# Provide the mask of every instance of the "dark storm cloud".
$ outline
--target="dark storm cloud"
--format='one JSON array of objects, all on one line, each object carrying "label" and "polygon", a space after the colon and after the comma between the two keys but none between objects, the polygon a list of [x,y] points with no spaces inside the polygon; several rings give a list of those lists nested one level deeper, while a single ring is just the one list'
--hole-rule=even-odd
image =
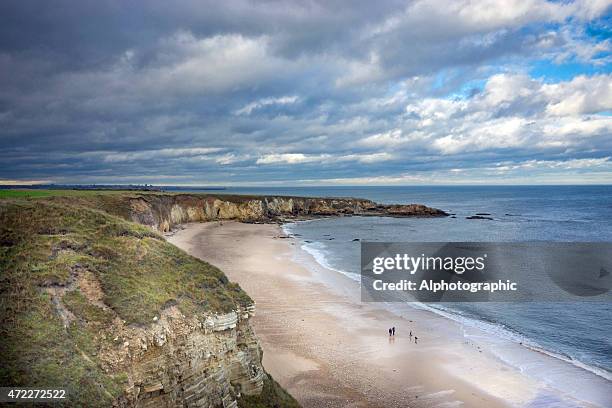
[{"label": "dark storm cloud", "polygon": [[[0,3],[0,180],[50,180],[58,182],[238,183],[243,182],[432,182],[459,177],[522,176],[530,167],[547,172],[568,168],[590,169],[600,177],[610,175],[611,129],[610,41],[600,34],[588,35],[586,27],[601,27],[609,8],[603,2],[476,2],[436,0],[407,2],[331,1],[126,2],[122,1],[9,1]],[[552,64],[577,63],[589,67],[589,76],[578,75],[559,83],[529,77],[530,65],[545,60]]]}]

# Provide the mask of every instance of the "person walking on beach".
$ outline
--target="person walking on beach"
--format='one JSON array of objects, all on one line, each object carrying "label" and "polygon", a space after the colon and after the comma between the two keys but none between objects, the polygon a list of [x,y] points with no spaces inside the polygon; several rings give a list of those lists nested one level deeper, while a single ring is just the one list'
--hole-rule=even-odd
[{"label": "person walking on beach", "polygon": [[395,336],[395,327],[392,327],[392,335]]},{"label": "person walking on beach", "polygon": [[392,328],[390,328],[388,330],[390,338],[392,335]]},{"label": "person walking on beach", "polygon": [[417,344],[418,337],[416,335],[415,338],[415,344]]},{"label": "person walking on beach", "polygon": [[412,332],[410,329],[409,338],[412,339]]}]

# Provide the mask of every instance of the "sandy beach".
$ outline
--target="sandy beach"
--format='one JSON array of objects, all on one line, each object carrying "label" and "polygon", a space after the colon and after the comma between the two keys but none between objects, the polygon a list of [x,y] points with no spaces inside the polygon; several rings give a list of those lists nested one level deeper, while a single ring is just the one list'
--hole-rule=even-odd
[{"label": "sandy beach", "polygon": [[[169,241],[193,255],[218,266],[234,281],[238,282],[256,302],[256,315],[251,322],[264,350],[263,364],[267,371],[305,407],[439,407],[466,406],[470,407],[537,406],[555,401],[572,401],[580,406],[591,406],[586,402],[577,400],[525,375],[491,352],[485,342],[471,341],[478,338],[478,332],[466,337],[466,327],[425,310],[409,309],[400,313],[392,313],[380,304],[360,302],[358,283],[336,272],[325,270],[305,253],[293,238],[285,238],[279,226],[230,222],[189,224],[169,237]],[[397,330],[396,336],[390,339],[387,330],[394,325]],[[518,352],[519,346],[504,345],[509,353]],[[417,344],[409,335],[410,331],[419,338]],[[534,361],[543,357],[534,352]]]}]

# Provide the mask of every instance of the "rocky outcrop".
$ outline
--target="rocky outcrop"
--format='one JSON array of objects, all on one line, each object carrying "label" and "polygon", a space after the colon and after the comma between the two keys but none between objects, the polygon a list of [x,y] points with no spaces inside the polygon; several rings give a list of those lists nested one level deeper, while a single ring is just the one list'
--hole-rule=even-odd
[{"label": "rocky outcrop", "polygon": [[[0,201],[0,268],[3,274],[0,287],[0,327],[1,383],[24,387],[66,388],[70,394],[70,402],[59,406],[114,407],[213,407],[262,406],[245,402],[259,399],[274,402],[269,406],[279,406],[275,401],[295,401],[267,375],[261,363],[262,351],[248,322],[255,310],[252,299],[215,267],[192,257],[168,243],[158,233],[117,216],[127,217],[126,206],[131,206],[138,221],[158,228],[186,219],[204,219],[209,208],[178,204],[169,196],[149,196],[147,201],[131,194],[88,197],[75,206],[73,199],[54,199]],[[220,204],[218,213],[233,217],[248,215],[251,207]]]},{"label": "rocky outcrop", "polygon": [[268,196],[257,197],[243,196],[218,196],[181,194],[177,195],[151,194],[145,194],[130,198],[130,217],[133,221],[153,227],[162,232],[169,231],[172,227],[182,223],[233,219],[244,222],[281,222],[291,219],[310,218],[328,216],[378,216],[401,217],[427,217],[448,216],[444,211],[418,204],[400,205],[388,205],[378,204],[370,200],[351,198],[316,198]]},{"label": "rocky outcrop", "polygon": [[[255,310],[249,297],[214,267],[176,250],[157,233],[134,223],[145,225],[162,232],[183,223],[228,220],[247,222],[279,222],[296,219],[329,216],[445,216],[445,212],[420,205],[380,205],[364,199],[280,197],[147,193],[126,193],[80,197],[56,197],[34,202],[18,200],[0,205],[0,239],[9,266],[4,288],[18,288],[18,292],[0,292],[0,301],[22,307],[11,315],[0,313],[0,320],[13,322],[2,326],[0,348],[12,368],[0,372],[0,379],[9,384],[22,385],[34,384],[32,378],[45,378],[45,386],[56,385],[80,391],[72,397],[75,406],[109,407],[234,407],[248,399],[262,397],[262,401],[272,401],[277,396],[284,401],[293,401],[265,372],[261,363],[262,353],[248,320]],[[16,313],[21,313],[38,325],[20,325]],[[62,373],[62,377],[43,377],[54,372]],[[39,327],[46,323],[44,336]]]},{"label": "rocky outcrop", "polygon": [[[261,364],[261,351],[247,321],[254,311],[253,305],[226,314],[186,318],[175,307],[165,310],[158,321],[146,328],[132,328],[116,338],[124,345],[124,356],[112,357],[125,364],[124,370],[129,372],[130,385],[123,395],[121,406],[162,407],[189,406],[198,407],[219,406],[236,408],[239,395],[260,395],[266,375]],[[182,223],[232,219],[244,222],[280,222],[290,219],[348,215],[405,217],[412,216],[428,217],[448,215],[442,211],[417,204],[405,205],[379,205],[369,200],[286,197],[258,197],[144,194],[129,197],[130,220],[165,232]],[[122,367],[114,367],[112,371],[120,371]]]},{"label": "rocky outcrop", "polygon": [[238,398],[243,395],[257,395],[261,393],[266,374],[261,364],[261,350],[248,322],[250,311],[239,310],[225,314],[191,317],[185,317],[175,306],[163,311],[160,318],[147,328],[126,328],[114,338],[123,345],[121,356],[115,352],[106,354],[102,351],[103,360],[112,365],[114,358],[122,367],[113,367],[112,371],[126,370],[129,374],[129,385],[119,402],[121,407],[175,407],[179,406],[200,407],[236,407]]}]

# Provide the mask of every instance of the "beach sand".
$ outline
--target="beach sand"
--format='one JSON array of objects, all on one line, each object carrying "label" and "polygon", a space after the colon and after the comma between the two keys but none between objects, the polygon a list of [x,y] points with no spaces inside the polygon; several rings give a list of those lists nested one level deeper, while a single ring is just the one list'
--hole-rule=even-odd
[{"label": "beach sand", "polygon": [[[551,394],[542,384],[526,377],[477,343],[468,341],[460,324],[427,311],[414,309],[400,317],[375,303],[360,303],[358,283],[339,273],[324,270],[312,260],[312,267],[295,261],[297,255],[308,262],[308,256],[293,238],[286,238],[278,225],[246,224],[234,222],[189,224],[167,239],[193,255],[220,267],[232,281],[238,282],[256,303],[256,313],[251,322],[264,350],[263,364],[267,371],[305,407],[409,407],[456,406],[481,407],[524,406]],[[387,329],[396,326],[396,336],[390,340]],[[418,345],[409,336],[409,330],[419,337]]]}]

